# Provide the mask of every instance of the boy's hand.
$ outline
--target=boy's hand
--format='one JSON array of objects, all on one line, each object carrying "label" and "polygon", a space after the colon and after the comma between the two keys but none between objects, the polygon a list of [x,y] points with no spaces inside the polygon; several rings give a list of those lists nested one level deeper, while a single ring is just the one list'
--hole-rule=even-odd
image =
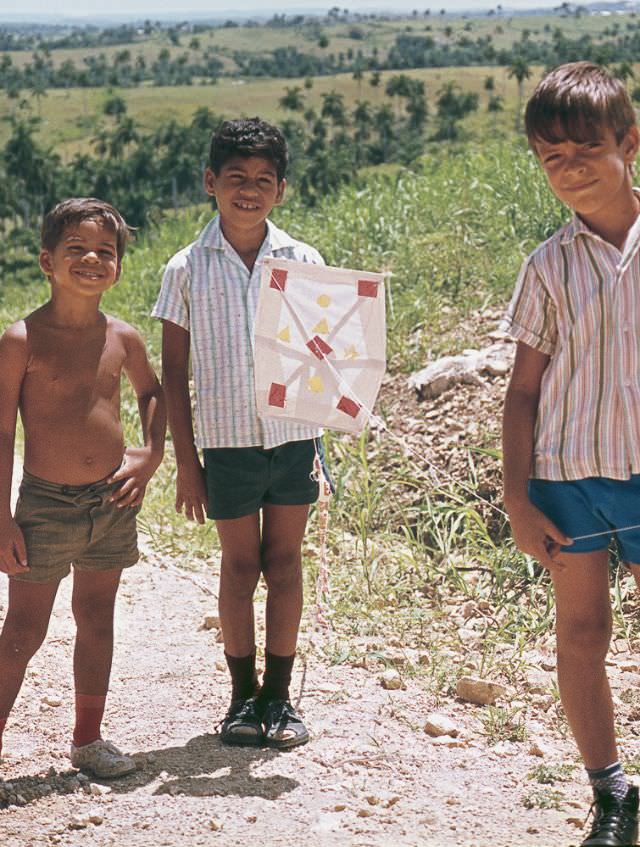
[{"label": "boy's hand", "polygon": [[149,447],[137,448],[131,447],[126,449],[120,468],[107,479],[107,483],[122,482],[121,486],[112,493],[111,500],[119,508],[140,506],[143,501],[148,483],[161,461],[161,457],[157,457]]},{"label": "boy's hand", "polygon": [[22,532],[12,517],[9,520],[0,522],[0,571],[9,575],[20,574],[28,571],[26,548]]},{"label": "boy's hand", "polygon": [[565,565],[557,561],[557,556],[562,546],[573,544],[572,539],[565,535],[538,509],[529,502],[509,510],[509,519],[514,540],[518,548],[523,552],[535,558],[546,569],[550,571],[564,569]]},{"label": "boy's hand", "polygon": [[183,464],[178,465],[176,488],[176,500],[175,507],[177,513],[181,514],[183,510],[187,519],[196,521],[201,525],[205,524],[208,501],[203,467],[198,460],[192,464],[187,465]]}]

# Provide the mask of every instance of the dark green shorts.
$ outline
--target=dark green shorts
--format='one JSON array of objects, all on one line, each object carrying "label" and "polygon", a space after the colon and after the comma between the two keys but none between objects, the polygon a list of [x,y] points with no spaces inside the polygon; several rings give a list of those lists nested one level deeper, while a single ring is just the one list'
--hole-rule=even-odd
[{"label": "dark green shorts", "polygon": [[285,505],[300,505],[311,504],[317,500],[319,491],[318,482],[311,478],[317,443],[319,454],[324,467],[322,444],[320,438],[291,442],[269,449],[261,447],[231,448],[209,448],[203,450],[208,500],[207,514],[210,519],[221,520],[238,518],[257,512],[264,504]]}]

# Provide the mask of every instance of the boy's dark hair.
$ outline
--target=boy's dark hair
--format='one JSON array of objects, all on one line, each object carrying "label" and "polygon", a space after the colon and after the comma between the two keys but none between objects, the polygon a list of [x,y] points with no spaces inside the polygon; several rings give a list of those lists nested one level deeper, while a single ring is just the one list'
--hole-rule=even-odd
[{"label": "boy's dark hair", "polygon": [[579,143],[594,140],[603,129],[610,128],[614,132],[618,145],[636,121],[635,112],[624,84],[603,67],[590,62],[581,61],[561,65],[546,75],[537,86],[527,105],[525,113],[525,128],[530,146],[536,153],[536,141],[543,141],[554,144],[569,140]]},{"label": "boy's dark hair", "polygon": [[71,198],[57,204],[44,217],[41,230],[41,247],[51,253],[60,242],[67,227],[76,226],[86,220],[96,220],[112,230],[116,236],[116,245],[118,261],[122,258],[133,230],[129,227],[120,213],[110,204],[96,198]]},{"label": "boy's dark hair", "polygon": [[258,117],[247,119],[225,120],[213,133],[211,140],[208,165],[217,177],[224,163],[234,156],[262,156],[272,161],[276,169],[278,181],[285,177],[289,158],[286,140],[278,128]]}]

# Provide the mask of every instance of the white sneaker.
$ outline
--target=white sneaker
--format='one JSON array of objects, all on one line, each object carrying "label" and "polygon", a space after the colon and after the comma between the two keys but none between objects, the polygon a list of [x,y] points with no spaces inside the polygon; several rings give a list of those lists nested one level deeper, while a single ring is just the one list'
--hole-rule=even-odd
[{"label": "white sneaker", "polygon": [[136,762],[132,757],[125,755],[113,744],[102,739],[98,739],[88,745],[78,746],[72,743],[70,753],[71,764],[80,770],[87,771],[100,778],[107,778],[123,776],[136,770]]}]

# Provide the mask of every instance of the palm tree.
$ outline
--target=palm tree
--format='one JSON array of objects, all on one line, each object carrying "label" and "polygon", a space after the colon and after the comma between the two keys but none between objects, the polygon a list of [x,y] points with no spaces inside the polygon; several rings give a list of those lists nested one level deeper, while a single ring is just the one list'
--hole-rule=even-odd
[{"label": "palm tree", "polygon": [[508,77],[511,78],[515,77],[518,87],[518,104],[516,118],[516,131],[520,131],[520,125],[524,95],[524,81],[531,77],[532,72],[526,59],[521,56],[516,56],[508,69]]}]

